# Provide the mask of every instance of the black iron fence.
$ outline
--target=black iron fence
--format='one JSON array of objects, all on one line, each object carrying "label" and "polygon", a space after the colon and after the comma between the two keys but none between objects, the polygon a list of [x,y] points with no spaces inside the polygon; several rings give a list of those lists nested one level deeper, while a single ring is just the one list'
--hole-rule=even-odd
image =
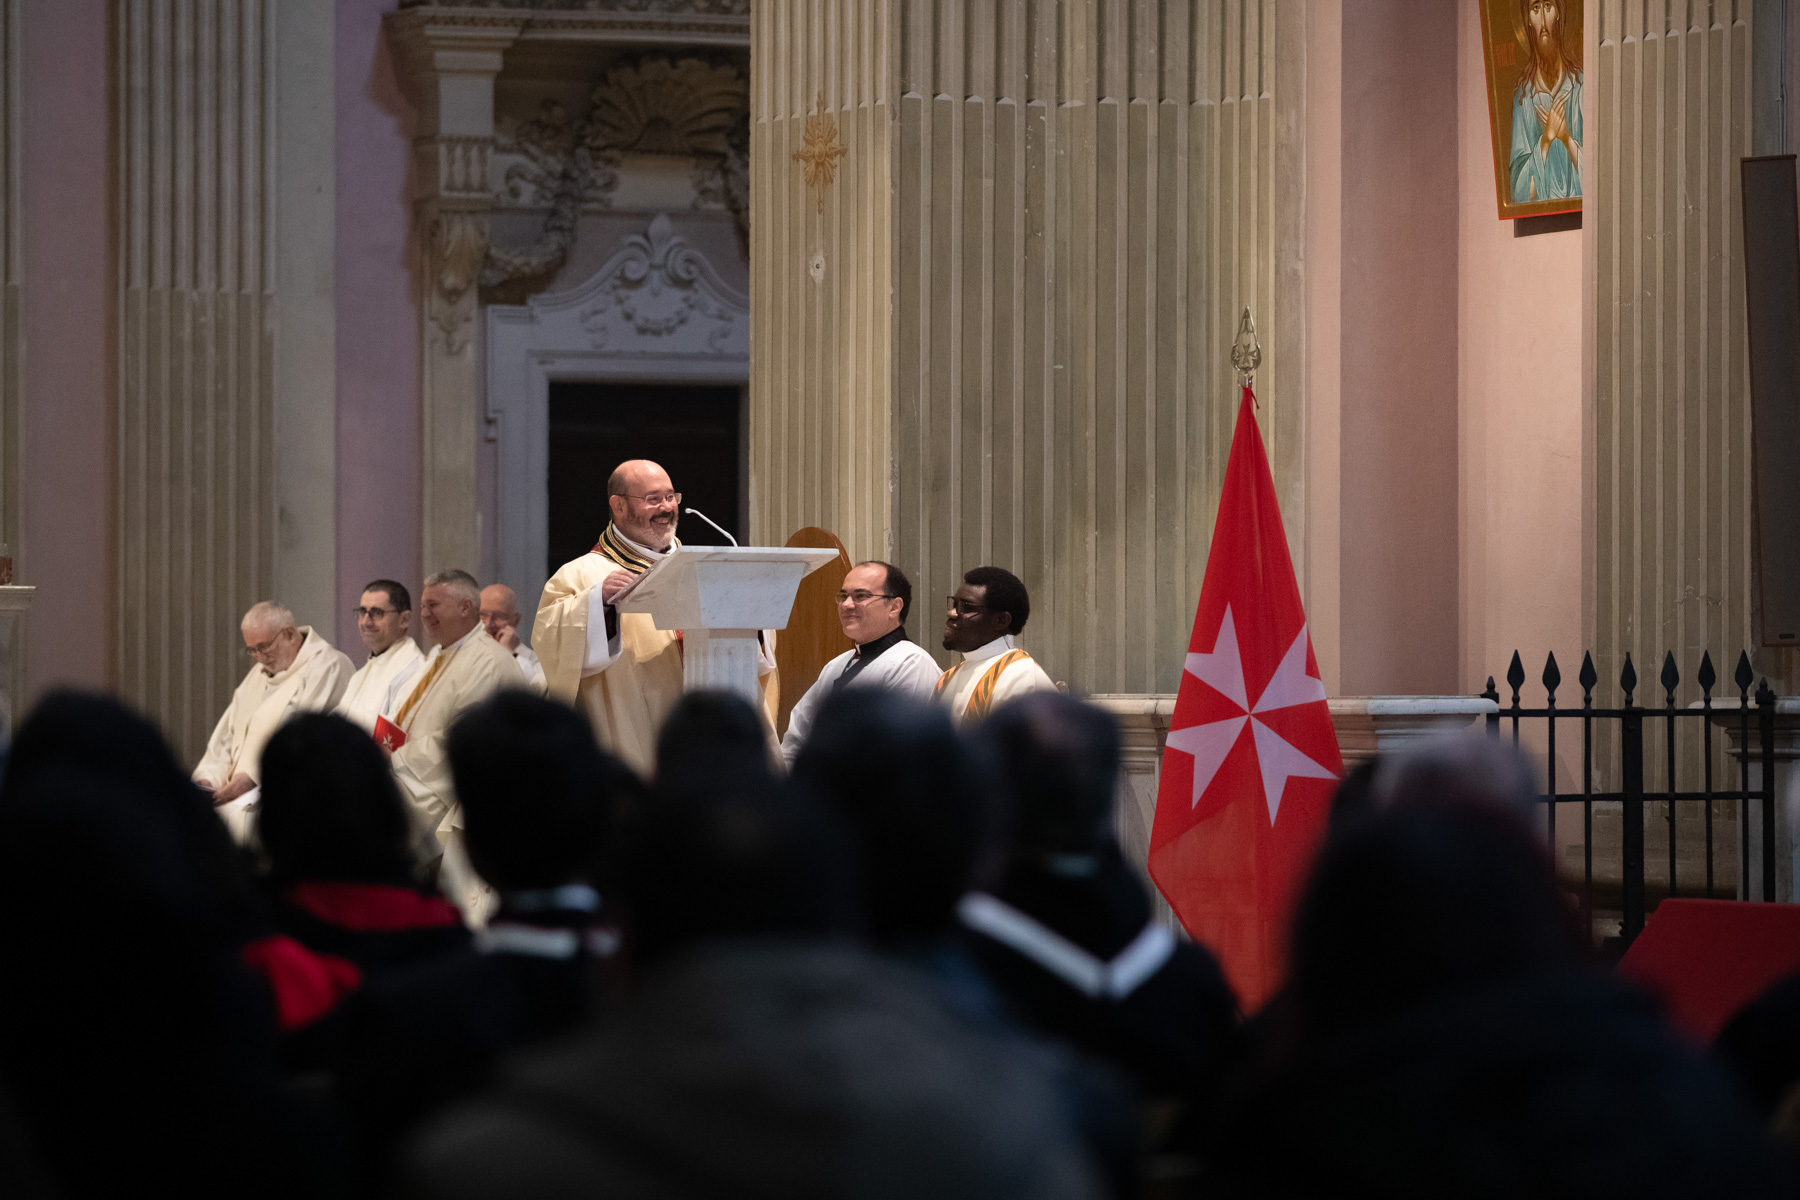
[{"label": "black iron fence", "polygon": [[[1595,707],[1594,689],[1599,680],[1589,653],[1577,678],[1582,689],[1581,708],[1558,708],[1557,691],[1563,681],[1553,653],[1548,657],[1541,678],[1546,695],[1543,707],[1525,708],[1520,695],[1527,675],[1516,651],[1505,676],[1511,690],[1510,704],[1487,718],[1489,732],[1499,737],[1508,722],[1516,745],[1536,721],[1541,724],[1549,791],[1541,797],[1550,845],[1558,846],[1558,812],[1579,805],[1583,836],[1582,900],[1590,923],[1596,910],[1595,835],[1596,807],[1616,808],[1621,827],[1617,899],[1621,945],[1628,945],[1642,929],[1646,918],[1646,818],[1648,809],[1668,823],[1666,895],[1720,896],[1715,869],[1715,810],[1735,806],[1731,821],[1736,837],[1736,885],[1728,895],[1772,901],[1776,898],[1775,781],[1775,695],[1765,679],[1751,696],[1755,678],[1747,654],[1740,654],[1733,678],[1738,693],[1736,706],[1715,707],[1713,690],[1718,680],[1709,654],[1703,653],[1695,678],[1701,694],[1698,702],[1681,706],[1675,699],[1681,680],[1673,654],[1666,654],[1659,680],[1664,695],[1661,707],[1634,703],[1640,680],[1628,653],[1619,675],[1622,707]],[[1681,878],[1678,867],[1678,813],[1701,810],[1705,880]],[[1580,792],[1557,789],[1558,736],[1581,738]],[[1734,767],[1716,755],[1715,717],[1733,722],[1740,750]],[[1750,895],[1752,841],[1760,843],[1760,895]],[[1645,730],[1662,733],[1653,739],[1663,761],[1647,763]],[[1500,697],[1490,676],[1483,697],[1499,703]],[[1752,759],[1760,764],[1758,787],[1751,787]],[[1596,752],[1615,760],[1596,770]],[[1678,786],[1683,778],[1700,783],[1698,790]],[[1718,768],[1736,776],[1716,781]],[[1761,837],[1749,836],[1754,823]],[[1598,791],[1596,778],[1609,786]]]}]

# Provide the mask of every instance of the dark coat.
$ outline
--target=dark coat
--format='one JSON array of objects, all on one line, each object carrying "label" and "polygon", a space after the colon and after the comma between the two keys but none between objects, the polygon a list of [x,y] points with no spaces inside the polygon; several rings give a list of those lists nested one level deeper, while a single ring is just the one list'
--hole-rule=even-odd
[{"label": "dark coat", "polygon": [[814,942],[738,941],[696,951],[658,968],[641,992],[605,1025],[533,1058],[496,1094],[437,1121],[414,1145],[405,1163],[405,1194],[433,1197],[604,1195],[614,1200],[725,1195],[784,1197],[1072,1198],[1096,1195],[1095,1176],[1061,1118],[1041,1060],[1019,1042],[975,1032],[948,1011],[913,973],[851,946]]}]

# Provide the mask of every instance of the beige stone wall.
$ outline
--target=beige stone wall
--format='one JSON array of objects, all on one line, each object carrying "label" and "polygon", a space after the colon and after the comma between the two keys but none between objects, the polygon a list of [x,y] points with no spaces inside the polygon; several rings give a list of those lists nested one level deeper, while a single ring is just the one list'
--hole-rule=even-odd
[{"label": "beige stone wall", "polygon": [[1750,0],[1724,2],[1647,6],[1637,0],[1607,0],[1594,6],[1598,50],[1588,75],[1593,104],[1586,172],[1593,285],[1591,455],[1593,639],[1601,678],[1614,681],[1628,650],[1644,683],[1638,702],[1661,700],[1652,686],[1665,650],[1675,651],[1684,677],[1691,679],[1702,648],[1710,651],[1723,681],[1750,640],[1750,437],[1737,159],[1750,152]]},{"label": "beige stone wall", "polygon": [[[891,425],[893,356],[893,99],[896,4],[891,0],[772,0],[753,6],[751,124],[751,371],[749,437],[750,531],[756,542],[779,544],[798,528],[817,524],[838,533],[854,559],[890,554]],[[802,149],[808,120],[829,120],[842,147],[834,183],[822,193],[808,189],[793,154]]]},{"label": "beige stone wall", "polygon": [[[751,404],[753,535],[775,541],[806,522],[835,528],[856,558],[886,554],[915,577],[914,636],[935,646],[939,601],[967,568],[986,562],[1013,568],[1033,590],[1034,614],[1025,639],[1055,677],[1082,691],[1171,691],[1190,629],[1237,400],[1227,354],[1242,306],[1255,311],[1264,344],[1260,414],[1296,552],[1304,497],[1300,148],[1305,49],[1300,6],[1259,0],[1070,3],[1034,0],[955,8],[959,21],[921,0],[869,7],[846,0],[799,0],[755,6],[752,245],[753,327]],[[821,218],[790,156],[821,93],[849,151]]]},{"label": "beige stone wall", "polygon": [[116,84],[115,176],[117,351],[113,438],[113,681],[120,695],[161,722],[181,757],[195,758],[246,665],[237,628],[243,611],[281,586],[299,620],[332,634],[334,393],[331,372],[331,255],[331,140],[299,124],[330,99],[331,6],[314,0],[125,0],[113,7]]}]

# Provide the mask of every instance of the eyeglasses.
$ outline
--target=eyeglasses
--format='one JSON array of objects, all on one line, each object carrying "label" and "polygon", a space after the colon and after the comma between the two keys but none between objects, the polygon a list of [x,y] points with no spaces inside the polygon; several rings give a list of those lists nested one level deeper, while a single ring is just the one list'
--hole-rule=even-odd
[{"label": "eyeglasses", "polygon": [[259,644],[246,646],[244,652],[247,657],[260,658],[268,654],[272,648],[288,631],[283,629],[273,637]]},{"label": "eyeglasses", "polygon": [[894,599],[899,597],[886,593],[876,593],[863,590],[859,590],[852,592],[840,591],[836,593],[836,602],[840,605],[848,601],[859,607],[866,604],[875,599]]},{"label": "eyeglasses", "polygon": [[677,491],[672,492],[638,496],[629,493],[625,493],[629,498],[639,500],[654,508],[669,506],[679,507],[681,503],[683,494]]},{"label": "eyeglasses", "polygon": [[380,620],[389,615],[395,614],[402,610],[396,609],[389,609],[378,607],[358,607],[353,609],[353,615],[360,619],[365,618],[376,620]]},{"label": "eyeglasses", "polygon": [[970,616],[982,611],[991,611],[992,607],[963,600],[953,596],[949,596],[944,599],[949,609],[959,616]]}]

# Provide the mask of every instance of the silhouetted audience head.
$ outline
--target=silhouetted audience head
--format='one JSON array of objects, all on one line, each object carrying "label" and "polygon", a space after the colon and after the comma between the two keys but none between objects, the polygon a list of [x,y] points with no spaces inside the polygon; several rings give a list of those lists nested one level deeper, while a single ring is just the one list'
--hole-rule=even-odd
[{"label": "silhouetted audience head", "polygon": [[383,751],[367,733],[346,719],[321,712],[293,716],[270,738],[262,758],[262,795],[257,814],[258,836],[268,860],[270,878],[280,885],[309,880],[407,884],[413,871],[412,836],[408,813]]},{"label": "silhouetted audience head", "polygon": [[685,693],[672,708],[659,735],[657,746],[656,787],[669,792],[709,788],[717,778],[746,771],[767,777],[773,776],[773,759],[768,730],[761,714],[743,698],[724,692],[700,691]]},{"label": "silhouetted audience head", "polygon": [[1330,828],[1337,829],[1359,820],[1375,811],[1375,780],[1383,760],[1378,756],[1359,762],[1348,768],[1334,792],[1328,819]]},{"label": "silhouetted audience head", "polygon": [[1013,805],[1013,835],[1018,854],[1041,860],[1065,856],[1087,856],[1114,843],[1113,817],[1121,751],[1116,723],[1109,713],[1059,693],[1039,692],[1000,706],[980,726],[978,735],[1009,782]]},{"label": "silhouetted audience head", "polygon": [[1588,943],[1568,897],[1560,890],[1547,852],[1521,819],[1490,804],[1416,799],[1358,821],[1333,835],[1319,858],[1296,916],[1292,944],[1292,990],[1310,1025],[1339,1027],[1390,1016],[1412,1005],[1454,991],[1535,973],[1577,967],[1588,959]]},{"label": "silhouetted audience head", "polygon": [[501,893],[594,881],[617,806],[635,794],[639,784],[630,770],[598,748],[588,719],[565,705],[519,690],[505,690],[460,717],[449,732],[449,758],[464,817],[464,834],[471,865]]},{"label": "silhouetted audience head", "polygon": [[712,788],[668,791],[659,786],[633,819],[624,839],[619,881],[628,915],[632,958],[641,965],[651,965],[675,953],[722,940],[759,936],[816,937],[848,932],[855,925],[855,886],[844,833],[829,812],[767,775],[747,774],[719,777]]},{"label": "silhouetted audience head", "polygon": [[244,942],[261,931],[251,885],[211,804],[180,770],[153,727],[114,700],[59,692],[46,699],[21,726],[0,795],[0,903],[11,916],[3,939],[7,986],[0,988],[0,1074],[63,1196],[114,1196],[166,1188],[188,1195],[299,1194],[319,1185],[315,1171],[294,1139],[290,1113],[280,1095],[271,997],[240,959]]},{"label": "silhouetted audience head", "polygon": [[1417,803],[1457,803],[1483,805],[1508,813],[1535,828],[1541,828],[1540,789],[1531,763],[1512,743],[1477,730],[1429,739],[1406,753],[1387,755],[1379,759],[1372,779],[1372,807],[1381,810]]},{"label": "silhouetted audience head", "polygon": [[838,813],[853,834],[861,869],[871,934],[883,944],[941,934],[953,926],[955,905],[964,892],[987,881],[996,872],[999,824],[1004,808],[995,776],[973,746],[957,736],[946,712],[875,689],[846,689],[826,703],[794,766],[794,779]]}]

